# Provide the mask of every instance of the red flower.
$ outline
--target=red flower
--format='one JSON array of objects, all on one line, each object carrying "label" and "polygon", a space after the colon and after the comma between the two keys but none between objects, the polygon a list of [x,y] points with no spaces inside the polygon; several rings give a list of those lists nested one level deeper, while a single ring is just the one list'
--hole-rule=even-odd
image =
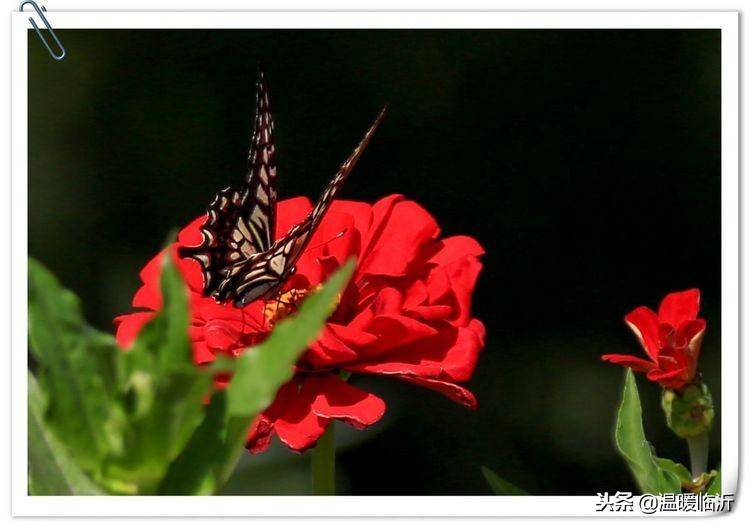
[{"label": "red flower", "polygon": [[[272,405],[257,418],[249,431],[248,448],[255,452],[266,449],[274,433],[291,449],[301,451],[313,446],[333,419],[341,420],[361,429],[380,420],[386,408],[382,399],[344,382],[340,373],[366,373],[390,376],[438,391],[472,409],[477,403],[472,393],[460,385],[470,378],[486,334],[482,323],[470,315],[471,296],[481,265],[482,248],[472,237],[456,236],[440,239],[437,223],[420,205],[394,194],[372,205],[351,201],[334,201],[280,297],[283,303],[259,300],[242,309],[202,296],[203,280],[197,261],[177,258],[177,246],[197,246],[201,241],[200,226],[206,217],[197,218],[180,232],[178,240],[170,249],[189,286],[192,317],[190,332],[196,364],[211,362],[217,354],[236,354],[265,338],[276,320],[282,317],[350,256],[357,257],[357,269],[337,308],[317,340],[298,362],[293,380],[280,389]],[[159,271],[160,253],[140,272],[143,284],[133,299],[133,307],[147,310],[117,317],[117,343],[128,347],[146,321],[160,308]],[[307,198],[296,198],[277,203],[277,238],[303,219],[312,208]]]},{"label": "red flower", "polygon": [[700,301],[700,292],[697,288],[680,292],[670,293],[662,300],[657,314],[647,307],[642,306],[635,309],[624,318],[626,322],[639,340],[649,359],[643,359],[629,355],[611,354],[601,356],[604,360],[629,367],[638,372],[646,372],[649,380],[657,382],[665,388],[678,390],[691,383],[695,377],[702,339],[706,328],[706,321],[698,317]]}]

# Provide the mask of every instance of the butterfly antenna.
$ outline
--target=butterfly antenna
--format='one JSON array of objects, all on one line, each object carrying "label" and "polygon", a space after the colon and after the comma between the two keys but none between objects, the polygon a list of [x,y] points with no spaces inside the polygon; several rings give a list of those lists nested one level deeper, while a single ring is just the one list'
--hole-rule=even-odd
[{"label": "butterfly antenna", "polygon": [[335,236],[324,242],[311,247],[306,248],[303,254],[327,245],[336,240],[344,236],[348,230],[348,228],[345,228]]}]

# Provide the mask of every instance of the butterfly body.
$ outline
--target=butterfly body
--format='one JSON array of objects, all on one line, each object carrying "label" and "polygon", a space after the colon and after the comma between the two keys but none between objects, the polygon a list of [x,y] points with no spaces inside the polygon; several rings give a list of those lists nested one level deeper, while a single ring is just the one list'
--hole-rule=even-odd
[{"label": "butterfly body", "polygon": [[230,300],[237,306],[241,307],[258,299],[274,298],[295,270],[295,264],[304,251],[338,191],[343,184],[367,145],[386,112],[384,108],[325,189],[321,197],[307,217],[290,229],[288,233],[277,240],[274,239],[276,220],[276,177],[275,150],[273,138],[274,126],[270,110],[267,87],[263,73],[259,72],[257,86],[255,127],[248,160],[248,172],[242,185],[237,189],[229,187],[220,191],[209,206],[206,219],[201,228],[203,240],[199,246],[180,248],[180,256],[193,258],[201,264],[204,280],[204,293],[221,302]]}]

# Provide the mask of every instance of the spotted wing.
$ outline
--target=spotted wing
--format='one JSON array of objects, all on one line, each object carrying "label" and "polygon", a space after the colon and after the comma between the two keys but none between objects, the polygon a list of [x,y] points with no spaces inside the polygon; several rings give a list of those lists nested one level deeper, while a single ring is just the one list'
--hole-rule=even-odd
[{"label": "spotted wing", "polygon": [[194,258],[200,263],[204,277],[204,293],[223,300],[220,285],[235,274],[255,255],[269,250],[274,240],[276,200],[276,175],[275,152],[273,137],[274,125],[270,110],[267,85],[263,71],[259,71],[256,87],[256,111],[253,135],[248,158],[248,170],[245,180],[238,190],[227,188],[219,192],[208,208],[206,221],[201,228],[203,240],[200,246],[181,248],[181,256]]},{"label": "spotted wing", "polygon": [[252,257],[237,275],[226,279],[219,289],[225,292],[229,292],[237,305],[242,306],[262,297],[282,284],[287,277],[294,272],[294,266],[312,237],[338,191],[342,186],[370,141],[375,131],[384,117],[387,107],[384,107],[368,130],[327,186],[313,209],[303,221],[295,226],[282,238],[275,242],[269,250]]}]

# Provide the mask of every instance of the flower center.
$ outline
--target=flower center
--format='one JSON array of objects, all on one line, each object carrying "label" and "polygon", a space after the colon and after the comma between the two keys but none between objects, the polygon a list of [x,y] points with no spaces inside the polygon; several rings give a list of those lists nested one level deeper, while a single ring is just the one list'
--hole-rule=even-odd
[{"label": "flower center", "polygon": [[[280,294],[276,298],[266,302],[264,309],[264,315],[266,323],[269,327],[273,327],[277,322],[294,313],[305,299],[310,295],[315,293],[323,287],[319,284],[308,289],[306,288],[293,288]],[[338,294],[333,303],[334,307],[338,304],[341,299],[341,294]]]},{"label": "flower center", "polygon": [[[301,289],[294,288],[280,294],[276,298],[269,301],[265,304],[264,315],[267,324],[272,327],[275,323],[293,313],[294,313],[303,300],[308,296],[312,290],[300,288]],[[321,286],[316,286],[313,291],[318,289]]]}]

